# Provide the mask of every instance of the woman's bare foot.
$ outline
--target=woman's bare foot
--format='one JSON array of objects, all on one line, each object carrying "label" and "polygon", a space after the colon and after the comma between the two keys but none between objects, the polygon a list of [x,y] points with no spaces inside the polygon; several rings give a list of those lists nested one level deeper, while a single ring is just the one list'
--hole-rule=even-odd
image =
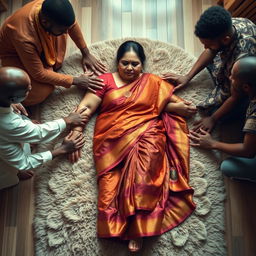
[{"label": "woman's bare foot", "polygon": [[24,180],[29,179],[33,177],[34,173],[32,170],[27,170],[29,171],[19,171],[17,175],[19,179],[20,180]]},{"label": "woman's bare foot", "polygon": [[132,252],[138,252],[142,247],[143,240],[142,238],[138,238],[136,239],[130,240],[128,246],[129,250]]}]

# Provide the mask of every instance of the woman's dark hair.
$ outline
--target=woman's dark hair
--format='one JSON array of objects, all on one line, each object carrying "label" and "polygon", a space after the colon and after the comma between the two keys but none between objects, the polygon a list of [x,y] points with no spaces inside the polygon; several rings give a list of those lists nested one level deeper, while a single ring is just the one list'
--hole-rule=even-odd
[{"label": "woman's dark hair", "polygon": [[116,56],[117,63],[123,57],[125,53],[131,51],[131,50],[135,52],[140,60],[143,66],[146,56],[145,58],[144,50],[142,46],[142,45],[135,41],[129,40],[131,41],[127,41],[120,45],[117,52],[117,58]]},{"label": "woman's dark hair", "polygon": [[228,32],[232,29],[232,19],[230,13],[222,7],[218,6],[213,6],[209,8],[200,16],[200,18],[195,27],[195,35],[200,38],[207,39],[215,39],[223,35]]},{"label": "woman's dark hair", "polygon": [[45,0],[42,5],[42,10],[41,8],[42,13],[51,19],[59,25],[66,26],[70,26],[74,24],[75,20],[75,14],[72,6],[69,0]]}]

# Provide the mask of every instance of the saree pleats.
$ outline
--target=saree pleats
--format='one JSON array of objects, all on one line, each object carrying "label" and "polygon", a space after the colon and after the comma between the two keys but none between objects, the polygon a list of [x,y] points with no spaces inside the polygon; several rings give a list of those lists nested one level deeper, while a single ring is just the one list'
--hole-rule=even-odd
[{"label": "saree pleats", "polygon": [[[173,88],[156,76],[145,73],[141,78],[131,84],[109,93],[104,97],[102,113],[98,116],[95,128],[94,147],[94,154],[98,178],[99,193],[98,198],[98,221],[97,228],[99,237],[118,237],[125,239],[148,236],[159,235],[177,226],[193,212],[195,206],[192,200],[193,190],[188,186],[189,168],[189,142],[187,136],[187,127],[183,118],[161,112],[170,98]],[[128,90],[132,91],[132,97],[124,98],[123,94]]]}]

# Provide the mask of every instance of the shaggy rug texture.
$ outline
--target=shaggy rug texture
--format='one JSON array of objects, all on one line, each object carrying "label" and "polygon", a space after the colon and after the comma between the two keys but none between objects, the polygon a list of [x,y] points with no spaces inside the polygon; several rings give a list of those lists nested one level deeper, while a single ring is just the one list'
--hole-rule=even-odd
[{"label": "shaggy rug texture", "polygon": [[[86,144],[83,149],[83,155],[81,160],[73,165],[68,162],[64,157],[56,159],[37,170],[36,185],[36,206],[34,223],[36,252],[36,256],[54,255],[59,256],[63,255],[90,256],[96,255],[113,256],[129,255],[127,248],[127,242],[123,241],[97,238],[96,233],[97,201],[97,186],[92,151],[92,142],[95,119],[95,115],[88,124],[84,133],[86,138]],[[136,255],[180,255],[215,255],[226,255],[226,251],[224,235],[224,204],[225,194],[223,180],[219,168],[220,156],[215,152],[191,148],[191,160],[190,185],[195,189],[194,200],[197,205],[195,212],[183,223],[174,229],[158,237],[147,238],[143,245],[143,249]],[[166,43],[145,39],[133,38],[143,45],[147,58],[144,70],[158,75],[167,71],[171,71],[181,74],[186,74],[196,60],[182,49]],[[41,105],[41,122],[48,121],[68,115],[79,102],[85,92],[73,87],[69,89],[59,88]],[[210,91],[213,84],[207,71],[205,70],[195,77],[188,87],[176,94],[196,104],[203,100]],[[90,48],[91,53],[103,62],[111,72],[115,71],[115,57],[117,49],[124,39],[95,43]],[[80,62],[81,58],[80,53],[75,53],[66,60],[60,72],[68,74],[77,75],[82,73]],[[51,148],[62,141],[61,137],[50,143],[39,145],[40,151]],[[188,123],[190,127],[196,117],[198,119],[198,113],[195,118],[189,119]],[[218,136],[218,131],[215,131],[215,136]]]}]

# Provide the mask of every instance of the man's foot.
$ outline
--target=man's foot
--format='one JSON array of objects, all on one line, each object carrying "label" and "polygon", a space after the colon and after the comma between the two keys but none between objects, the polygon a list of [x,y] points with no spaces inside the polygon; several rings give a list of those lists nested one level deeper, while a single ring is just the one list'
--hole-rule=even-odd
[{"label": "man's foot", "polygon": [[138,238],[136,239],[130,240],[128,246],[129,250],[132,252],[138,252],[142,247],[143,240],[142,238]]},{"label": "man's foot", "polygon": [[30,170],[26,171],[19,171],[17,175],[19,179],[20,180],[24,180],[32,178],[34,174],[34,172]]}]

